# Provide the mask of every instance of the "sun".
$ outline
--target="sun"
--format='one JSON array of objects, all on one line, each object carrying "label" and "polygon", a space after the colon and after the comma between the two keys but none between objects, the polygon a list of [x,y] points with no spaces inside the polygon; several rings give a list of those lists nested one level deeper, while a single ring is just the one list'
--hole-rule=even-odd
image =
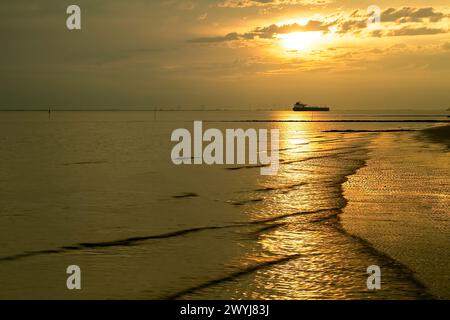
[{"label": "sun", "polygon": [[279,37],[281,44],[286,50],[291,51],[303,51],[311,48],[315,44],[319,41],[322,36],[322,32],[315,31],[311,32],[296,32],[285,34],[279,35]]}]

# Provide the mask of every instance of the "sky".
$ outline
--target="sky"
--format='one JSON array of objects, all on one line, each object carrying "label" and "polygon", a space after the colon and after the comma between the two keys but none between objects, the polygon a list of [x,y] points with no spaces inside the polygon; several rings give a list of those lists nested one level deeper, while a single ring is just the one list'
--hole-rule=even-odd
[{"label": "sky", "polygon": [[[25,109],[42,108],[69,109],[123,109],[156,108],[177,109],[210,108],[252,109],[256,108],[289,109],[295,101],[301,100],[313,105],[331,105],[338,109],[358,109],[385,110],[389,109],[444,110],[450,107],[450,1],[410,1],[254,0],[131,0],[66,0],[0,1],[0,109]],[[66,26],[66,7],[76,3],[81,9],[81,30],[68,30]],[[367,9],[374,5],[380,9],[380,22],[376,23],[373,13]]]}]

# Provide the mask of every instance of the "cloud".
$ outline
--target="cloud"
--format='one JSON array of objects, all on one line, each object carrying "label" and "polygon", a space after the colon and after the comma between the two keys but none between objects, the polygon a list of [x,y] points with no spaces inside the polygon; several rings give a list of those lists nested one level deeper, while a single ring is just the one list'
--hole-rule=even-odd
[{"label": "cloud", "polygon": [[251,40],[259,38],[260,39],[270,39],[274,38],[279,34],[284,34],[296,32],[302,32],[317,31],[328,32],[330,26],[333,24],[316,20],[310,20],[307,24],[303,25],[295,23],[291,24],[279,25],[274,24],[264,27],[258,27],[249,32],[241,34],[234,32],[228,34],[224,36],[210,37],[204,37],[188,40],[188,42],[193,43],[204,43],[225,42],[239,40]]},{"label": "cloud", "polygon": [[334,2],[331,0],[225,0],[219,3],[219,7],[234,8],[259,7],[267,6],[288,5],[323,5]]},{"label": "cloud", "polygon": [[432,35],[446,33],[448,32],[448,30],[439,28],[417,27],[419,28],[409,27],[404,27],[400,29],[399,29],[383,31],[381,30],[376,30],[371,33],[371,35],[375,37],[398,36],[411,36],[428,35]]},{"label": "cloud", "polygon": [[[435,24],[450,16],[431,7],[427,8],[415,8],[405,7],[400,9],[390,8],[385,10],[382,14],[381,18],[383,27],[376,30],[368,28],[368,21],[369,15],[365,12],[355,11],[350,14],[343,14],[337,18],[333,16],[311,19],[305,25],[296,23],[280,25],[276,24],[261,27],[257,27],[250,31],[243,33],[231,32],[223,36],[201,37],[188,40],[189,43],[215,43],[235,41],[246,41],[258,39],[275,39],[277,35],[298,32],[321,31],[319,32],[328,33],[332,30],[341,35],[348,34],[364,37],[420,36],[447,33],[448,30],[436,25]],[[258,0],[259,3],[275,3],[275,0]],[[244,5],[245,1],[239,1],[240,5]],[[247,0],[253,2],[256,0]]]},{"label": "cloud", "polygon": [[412,22],[421,22],[426,19],[432,22],[438,22],[448,16],[441,12],[436,12],[434,8],[431,7],[421,8],[404,7],[399,9],[391,8],[387,9],[383,12],[381,18],[383,22],[409,23]]},{"label": "cloud", "polygon": [[192,43],[209,43],[224,42],[238,40],[241,38],[239,34],[235,32],[228,34],[224,36],[208,37],[202,37],[188,40],[187,42]]},{"label": "cloud", "polygon": [[355,32],[357,33],[366,28],[367,28],[367,19],[359,19],[361,20],[356,19],[352,19],[346,20],[344,19],[339,21],[341,22],[337,24],[337,32],[341,34],[343,34],[351,32]]}]

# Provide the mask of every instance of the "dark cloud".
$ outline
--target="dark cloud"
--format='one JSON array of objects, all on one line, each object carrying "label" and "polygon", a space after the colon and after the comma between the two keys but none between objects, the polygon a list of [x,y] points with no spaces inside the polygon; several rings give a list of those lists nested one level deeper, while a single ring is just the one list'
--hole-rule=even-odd
[{"label": "dark cloud", "polygon": [[234,8],[260,7],[265,6],[294,5],[298,6],[299,5],[324,5],[333,1],[329,0],[223,0],[219,5],[219,7]]},{"label": "dark cloud", "polygon": [[446,33],[448,32],[448,30],[439,28],[417,27],[418,28],[410,27],[402,27],[404,28],[393,30],[389,30],[384,32],[379,30],[376,30],[371,34],[376,37],[387,36],[409,36],[428,35],[432,35]]},{"label": "dark cloud", "polygon": [[242,36],[235,32],[228,34],[224,36],[208,37],[202,37],[194,39],[188,40],[188,42],[193,43],[211,43],[224,42],[238,40],[242,38]]},{"label": "dark cloud", "polygon": [[257,38],[264,39],[270,39],[274,38],[277,34],[284,34],[296,32],[302,32],[317,31],[328,32],[329,28],[334,23],[329,23],[316,20],[311,20],[305,25],[301,25],[296,23],[283,25],[279,26],[280,25],[273,24],[269,26],[263,27],[258,27],[251,31],[246,33],[240,34],[234,32],[228,34],[224,36],[210,37],[204,37],[188,40],[188,42],[193,43],[206,43],[223,42],[239,40],[252,40]]},{"label": "dark cloud", "polygon": [[383,22],[409,23],[410,22],[421,22],[425,19],[427,19],[431,22],[438,22],[447,16],[444,13],[435,11],[435,9],[431,7],[421,8],[404,7],[400,9],[390,8],[384,11],[381,18]]},{"label": "dark cloud", "polygon": [[344,34],[347,33],[351,32],[355,32],[357,33],[366,28],[367,28],[367,19],[363,19],[359,20],[355,19],[352,19],[348,20],[341,20],[341,21],[338,25],[338,33]]}]

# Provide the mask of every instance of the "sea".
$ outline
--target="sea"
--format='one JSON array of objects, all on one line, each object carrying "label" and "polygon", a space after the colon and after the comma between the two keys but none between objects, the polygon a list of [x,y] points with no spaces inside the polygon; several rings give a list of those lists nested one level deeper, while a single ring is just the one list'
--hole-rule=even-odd
[{"label": "sea", "polygon": [[[448,124],[449,118],[443,114],[343,112],[237,111],[150,111],[0,111],[0,299],[287,299],[450,299],[450,167],[448,146],[423,134],[424,129]],[[236,165],[173,165],[171,133],[178,128],[192,129],[195,120],[203,122],[204,129],[279,129],[280,168],[277,175],[261,175],[258,166]],[[67,267],[77,265],[81,271],[81,290],[69,290]],[[369,266],[380,267],[380,288],[368,289]]]}]

